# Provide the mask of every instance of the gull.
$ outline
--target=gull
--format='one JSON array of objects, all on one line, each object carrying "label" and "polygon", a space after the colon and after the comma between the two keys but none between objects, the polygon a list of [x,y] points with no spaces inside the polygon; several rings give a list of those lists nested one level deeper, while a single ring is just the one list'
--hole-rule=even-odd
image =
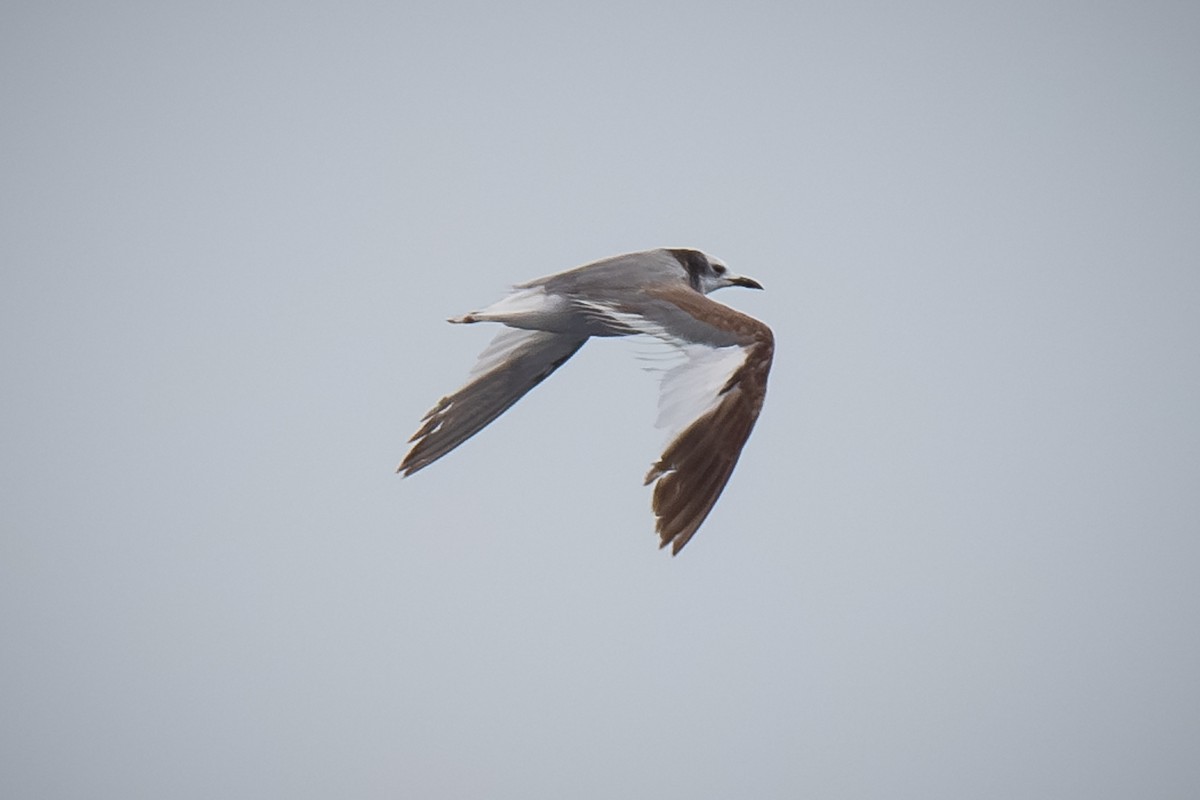
[{"label": "gull", "polygon": [[733,274],[721,260],[691,248],[659,248],[612,257],[515,286],[510,294],[488,307],[447,320],[457,324],[497,322],[506,326],[481,353],[464,386],[442,399],[425,415],[397,472],[409,476],[441,458],[485,427],[568,360],[591,337],[647,335],[665,343],[683,359],[665,372],[661,382],[658,426],[669,430],[668,444],[645,477],[644,485],[654,484],[652,505],[661,547],[671,544],[673,556],[683,548],[707,517],[727,483],[762,408],[775,345],[769,326],[705,296],[728,285],[762,289],[757,280]]}]

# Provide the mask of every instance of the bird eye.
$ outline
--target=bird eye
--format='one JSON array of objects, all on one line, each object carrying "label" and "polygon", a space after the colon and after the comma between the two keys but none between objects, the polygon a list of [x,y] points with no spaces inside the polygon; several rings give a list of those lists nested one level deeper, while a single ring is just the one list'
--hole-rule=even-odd
[{"label": "bird eye", "polygon": [[712,268],[715,274],[719,276],[726,272],[726,267],[720,264],[713,264]]}]

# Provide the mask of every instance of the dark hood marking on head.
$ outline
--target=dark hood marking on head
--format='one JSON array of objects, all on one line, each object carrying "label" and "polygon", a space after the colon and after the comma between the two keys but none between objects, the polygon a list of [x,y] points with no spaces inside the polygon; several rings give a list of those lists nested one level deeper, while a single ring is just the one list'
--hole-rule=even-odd
[{"label": "dark hood marking on head", "polygon": [[709,267],[707,258],[698,250],[678,248],[680,249],[669,249],[670,253],[675,257],[688,273],[690,286],[697,292],[701,292],[701,277]]}]

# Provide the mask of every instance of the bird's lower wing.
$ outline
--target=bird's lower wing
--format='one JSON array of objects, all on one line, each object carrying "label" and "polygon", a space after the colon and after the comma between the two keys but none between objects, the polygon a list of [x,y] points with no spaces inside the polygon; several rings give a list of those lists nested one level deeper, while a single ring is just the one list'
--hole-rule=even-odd
[{"label": "bird's lower wing", "polygon": [[687,543],[704,521],[719,498],[732,473],[762,407],[772,355],[772,341],[764,339],[742,348],[743,360],[724,385],[712,388],[713,405],[668,442],[661,457],[651,468],[645,478],[645,484],[655,483],[652,502],[661,548],[670,545],[676,555]]},{"label": "bird's lower wing", "polygon": [[640,304],[590,303],[586,311],[605,319],[612,327],[656,337],[678,350],[685,359],[663,377],[659,425],[670,429],[670,439],[660,459],[651,467],[644,483],[655,483],[652,503],[662,547],[669,545],[677,554],[696,532],[714,506],[727,483],[762,408],[774,349],[773,334],[765,324],[712,300],[682,284],[646,292]]},{"label": "bird's lower wing", "polygon": [[452,394],[441,399],[423,418],[421,427],[410,439],[412,446],[397,470],[408,476],[446,455],[495,419],[571,357],[584,343],[587,337],[541,331],[506,329],[499,334],[480,356],[467,384]]}]

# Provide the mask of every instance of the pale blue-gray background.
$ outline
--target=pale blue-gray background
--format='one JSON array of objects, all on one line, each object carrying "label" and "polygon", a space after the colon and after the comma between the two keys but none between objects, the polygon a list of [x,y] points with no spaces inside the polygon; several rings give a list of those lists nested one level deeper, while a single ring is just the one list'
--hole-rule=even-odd
[{"label": "pale blue-gray background", "polygon": [[[1200,790],[1200,14],[1196,3],[1138,2],[854,3],[7,3],[0,17],[0,402],[0,789],[7,798],[729,798],[1196,798]],[[715,296],[772,324],[779,346],[765,413],[719,506],[679,559],[658,551],[642,476],[662,442],[654,426],[656,386],[629,343],[595,342],[490,429],[429,470],[403,482],[392,473],[421,414],[460,382],[492,331],[447,326],[442,319],[495,299],[507,285],[623,251],[660,245],[700,246],[768,287]]]}]

